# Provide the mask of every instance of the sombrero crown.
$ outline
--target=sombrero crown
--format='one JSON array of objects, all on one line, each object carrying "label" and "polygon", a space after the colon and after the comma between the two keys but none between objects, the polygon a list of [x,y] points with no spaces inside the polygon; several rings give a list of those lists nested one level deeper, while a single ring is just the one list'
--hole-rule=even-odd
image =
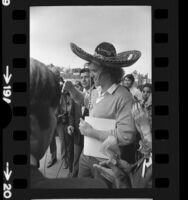
[{"label": "sombrero crown", "polygon": [[110,67],[126,67],[130,66],[136,62],[140,57],[141,56],[141,52],[136,50],[127,51],[120,53],[117,54],[116,51],[115,47],[110,43],[105,42],[101,42],[95,49],[95,51],[94,55],[92,55],[86,52],[75,44],[73,43],[70,44],[71,48],[71,49],[76,55],[85,60],[89,62],[97,62],[105,66]]}]

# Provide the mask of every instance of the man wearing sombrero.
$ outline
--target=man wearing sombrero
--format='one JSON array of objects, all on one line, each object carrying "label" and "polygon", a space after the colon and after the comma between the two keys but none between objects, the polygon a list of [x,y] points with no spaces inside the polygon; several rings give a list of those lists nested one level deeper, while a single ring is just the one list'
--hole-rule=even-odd
[{"label": "man wearing sombrero", "polygon": [[[130,92],[124,87],[119,84],[123,77],[124,73],[122,67],[126,67],[130,66],[136,62],[142,54],[138,51],[127,51],[117,54],[115,48],[111,43],[104,42],[96,46],[94,56],[86,52],[71,42],[71,50],[78,56],[88,62],[88,66],[94,79],[95,85],[98,88],[93,90],[90,96],[90,109],[89,114],[91,117],[111,119],[116,119],[116,127],[114,130],[106,131],[97,130],[93,128],[90,124],[83,120],[80,121],[80,132],[85,136],[91,137],[96,139],[102,142],[107,139],[111,135],[115,137],[119,145],[127,145],[131,144],[134,140],[136,131],[133,119],[131,115],[131,110],[133,101]],[[100,159],[82,154],[80,158],[79,169],[79,177],[96,177],[97,173],[94,167],[93,169],[93,164],[98,164],[101,159]],[[73,99],[77,102],[82,103],[84,102],[84,96],[75,89],[70,81],[67,81],[64,86],[64,90],[68,90],[71,94]]]}]

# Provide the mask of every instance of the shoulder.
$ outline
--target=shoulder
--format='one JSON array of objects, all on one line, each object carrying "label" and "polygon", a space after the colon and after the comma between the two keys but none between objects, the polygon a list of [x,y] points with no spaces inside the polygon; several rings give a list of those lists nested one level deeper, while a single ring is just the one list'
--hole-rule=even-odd
[{"label": "shoulder", "polygon": [[119,85],[117,89],[117,91],[120,91],[126,93],[130,93],[129,89],[124,86],[120,85]]},{"label": "shoulder", "polygon": [[126,87],[120,85],[116,90],[114,93],[114,97],[117,104],[117,105],[123,107],[121,106],[125,107],[129,105],[131,106],[133,103],[133,99],[132,94],[128,91]]},{"label": "shoulder", "polygon": [[119,85],[115,92],[114,93],[115,96],[117,96],[117,98],[124,99],[128,99],[126,100],[131,99],[132,99],[132,95],[128,90],[126,87]]}]

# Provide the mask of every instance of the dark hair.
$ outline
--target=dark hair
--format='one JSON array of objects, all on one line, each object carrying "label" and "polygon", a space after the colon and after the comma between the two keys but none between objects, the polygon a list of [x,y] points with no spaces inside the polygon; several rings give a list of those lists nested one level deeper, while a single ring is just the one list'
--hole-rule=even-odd
[{"label": "dark hair", "polygon": [[142,86],[142,90],[146,87],[148,87],[152,92],[152,85],[148,83],[146,83]]},{"label": "dark hair", "polygon": [[59,69],[56,67],[52,67],[54,68],[49,68],[56,76],[58,79],[59,81],[60,79],[61,78]]},{"label": "dark hair", "polygon": [[55,109],[58,106],[60,99],[61,92],[60,87],[59,81],[56,75],[45,65],[37,60],[31,58],[30,61],[30,104],[31,114],[35,115],[38,121],[41,128],[42,129],[47,129],[49,126],[50,115],[49,114],[49,109],[50,107]]},{"label": "dark hair", "polygon": [[131,80],[133,84],[135,80],[135,79],[133,75],[132,74],[128,74],[122,79],[126,80],[124,79],[127,78]]},{"label": "dark hair", "polygon": [[117,84],[120,83],[124,75],[124,71],[123,69],[119,67],[120,68],[112,67],[103,67],[103,72],[108,73],[110,74],[111,78],[112,81]]},{"label": "dark hair", "polygon": [[65,82],[62,76],[60,76],[60,81],[64,83]]},{"label": "dark hair", "polygon": [[[62,88],[65,81],[64,80],[60,73],[59,69],[55,67],[51,68],[49,68],[55,75],[57,78],[59,82],[61,90],[62,90]],[[63,83],[61,86],[60,82],[62,82]]]},{"label": "dark hair", "polygon": [[80,74],[83,73],[90,73],[90,72],[89,68],[84,68],[80,70]]}]

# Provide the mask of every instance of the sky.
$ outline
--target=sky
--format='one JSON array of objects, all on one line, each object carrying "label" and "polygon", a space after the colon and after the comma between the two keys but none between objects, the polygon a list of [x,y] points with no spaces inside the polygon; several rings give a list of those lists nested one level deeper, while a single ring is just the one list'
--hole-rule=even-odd
[{"label": "sky", "polygon": [[86,51],[91,54],[94,54],[95,47],[102,42],[110,42],[115,46],[117,53],[130,50],[139,50],[142,54],[141,58],[132,66],[124,68],[126,73],[130,73],[136,70],[143,74],[147,74],[151,78],[151,6],[48,6],[44,7],[30,7],[30,56],[46,64],[52,64],[59,66],[75,68],[77,67],[82,68],[85,62],[85,61],[75,55],[70,48],[70,42],[73,42]]}]

